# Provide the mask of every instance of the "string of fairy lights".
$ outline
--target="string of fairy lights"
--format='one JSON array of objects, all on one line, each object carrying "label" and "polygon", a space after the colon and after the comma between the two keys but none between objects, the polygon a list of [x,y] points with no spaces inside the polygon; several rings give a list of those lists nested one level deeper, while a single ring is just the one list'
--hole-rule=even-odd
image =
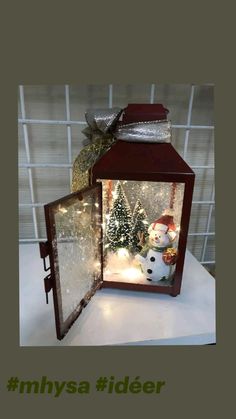
[{"label": "string of fairy lights", "polygon": [[[132,282],[145,282],[145,278],[135,264],[132,252],[132,241],[135,234],[140,232],[134,229],[133,219],[137,202],[139,202],[139,208],[138,215],[142,219],[140,224],[144,226],[143,232],[147,231],[146,228],[165,212],[166,209],[171,209],[174,217],[174,221],[177,226],[177,231],[179,231],[184,191],[184,184],[179,183],[173,184],[169,182],[151,182],[143,181],[139,182],[124,180],[101,180],[103,188],[102,204],[103,208],[103,218],[102,222],[103,234],[103,245],[105,257],[105,273],[106,279],[113,278],[116,274],[116,280]],[[72,246],[68,247],[70,253],[66,255],[65,248],[61,251],[60,255],[63,273],[68,269],[72,259],[75,263],[79,262],[75,259],[75,255],[80,255],[81,261],[87,265],[88,260],[90,265],[100,270],[100,267],[95,249],[98,244],[94,231],[91,230],[91,219],[96,219],[95,215],[99,212],[99,202],[88,197],[82,201],[77,201],[76,204],[67,206],[59,205],[56,212],[58,239],[58,243],[72,242]],[[92,253],[94,258],[93,262],[91,258]],[[86,253],[91,256],[86,258]],[[68,283],[66,289],[70,289]]]}]

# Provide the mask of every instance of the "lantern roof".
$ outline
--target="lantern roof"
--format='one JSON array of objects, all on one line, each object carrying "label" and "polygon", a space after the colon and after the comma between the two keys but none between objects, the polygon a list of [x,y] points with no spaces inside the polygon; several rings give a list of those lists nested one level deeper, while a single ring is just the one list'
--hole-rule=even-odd
[{"label": "lantern roof", "polygon": [[192,170],[177,152],[170,143],[154,143],[128,142],[120,140],[113,145],[111,149],[100,158],[93,167],[92,172],[92,179],[123,179],[132,180],[183,181],[186,176],[193,175],[195,174]]},{"label": "lantern roof", "polygon": [[[92,169],[92,181],[96,181],[96,179],[117,179],[161,181],[185,181],[185,177],[189,175],[195,175],[192,170],[177,152],[171,143],[153,143],[141,142],[137,138],[137,143],[134,138],[132,142],[118,140],[109,151],[104,154],[95,164]],[[162,104],[128,104],[123,113],[122,120],[123,125],[136,122],[155,121],[166,121],[169,110],[165,108]]]}]

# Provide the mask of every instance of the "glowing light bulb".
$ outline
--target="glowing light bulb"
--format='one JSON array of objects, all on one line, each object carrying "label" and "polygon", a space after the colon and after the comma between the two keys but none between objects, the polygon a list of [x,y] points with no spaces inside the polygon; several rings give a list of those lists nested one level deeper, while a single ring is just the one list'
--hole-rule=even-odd
[{"label": "glowing light bulb", "polygon": [[97,207],[98,209],[99,205],[98,203],[97,203],[95,203],[95,207]]},{"label": "glowing light bulb", "polygon": [[123,258],[121,259],[129,257],[129,253],[127,249],[125,248],[119,248],[117,252],[119,258]]},{"label": "glowing light bulb", "polygon": [[60,207],[62,208],[59,208],[59,211],[64,214],[68,212],[67,209],[64,208],[64,207]]},{"label": "glowing light bulb", "polygon": [[101,263],[99,261],[95,261],[94,264],[94,268],[100,268],[101,267]]}]

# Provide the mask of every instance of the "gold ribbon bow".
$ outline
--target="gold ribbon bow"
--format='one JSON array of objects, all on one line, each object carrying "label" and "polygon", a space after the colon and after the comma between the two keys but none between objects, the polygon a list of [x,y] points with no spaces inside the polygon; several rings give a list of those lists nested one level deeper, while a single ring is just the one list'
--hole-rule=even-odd
[{"label": "gold ribbon bow", "polygon": [[127,124],[118,123],[120,117],[123,111],[121,108],[114,108],[110,109],[102,109],[88,110],[85,115],[88,126],[81,132],[86,136],[90,143],[83,148],[75,160],[73,165],[72,192],[82,189],[89,185],[89,170],[102,155],[106,153],[117,140],[121,140],[135,142],[170,142],[171,137],[170,122],[166,121],[155,121],[139,122]]}]

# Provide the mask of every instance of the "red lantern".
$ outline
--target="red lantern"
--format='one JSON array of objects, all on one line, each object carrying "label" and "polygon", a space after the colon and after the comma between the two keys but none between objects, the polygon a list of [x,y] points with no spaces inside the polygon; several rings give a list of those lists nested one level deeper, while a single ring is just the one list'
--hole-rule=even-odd
[{"label": "red lantern", "polygon": [[[90,171],[90,186],[84,189],[45,205],[45,213],[48,242],[40,244],[41,258],[50,258],[50,267],[45,269],[51,271],[45,279],[45,291],[48,292],[53,289],[57,335],[61,339],[97,290],[102,287],[164,293],[175,297],[180,293],[195,174],[170,143],[142,142],[139,137],[139,142],[118,140],[94,165]],[[134,209],[136,201],[139,200],[136,222],[142,223],[137,228],[133,225],[134,232],[133,237],[137,237],[138,246],[143,245],[139,252],[146,261],[150,250],[150,245],[145,223],[149,224],[157,220],[166,208],[173,210],[173,218],[178,230],[172,245],[161,251],[157,250],[156,257],[150,256],[147,271],[141,270],[136,261],[132,265],[132,242],[127,239],[132,233],[129,229],[130,214]],[[139,121],[166,121],[168,111],[161,105],[129,105],[125,110],[122,121],[127,124]],[[152,282],[146,273],[153,270],[150,266],[157,257],[165,264],[170,266],[169,273],[163,277],[161,281]],[[114,240],[117,234],[121,244],[118,249]],[[113,257],[113,272],[110,268],[109,263]],[[111,192],[113,197],[113,203],[111,203]]]}]

